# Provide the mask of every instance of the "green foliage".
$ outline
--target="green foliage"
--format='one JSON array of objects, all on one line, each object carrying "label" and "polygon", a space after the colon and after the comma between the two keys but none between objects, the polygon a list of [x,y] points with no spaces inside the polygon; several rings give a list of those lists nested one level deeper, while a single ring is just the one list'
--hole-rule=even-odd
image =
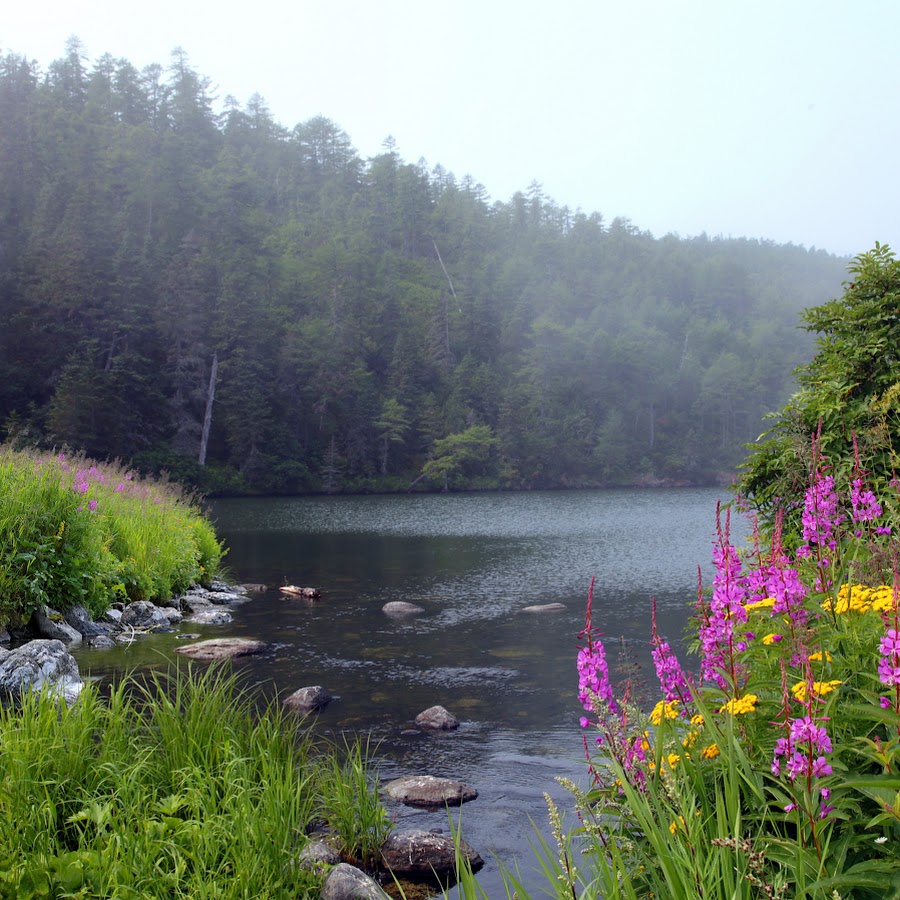
[{"label": "green foliage", "polygon": [[852,278],[841,297],[803,312],[806,330],[817,333],[817,352],[810,363],[795,370],[800,389],[775,418],[763,441],[753,447],[735,487],[772,527],[777,510],[781,510],[790,531],[798,532],[797,502],[806,488],[813,439],[838,478],[848,479],[861,453],[866,460],[870,484],[883,495],[898,470],[895,447],[900,430],[897,401],[900,390],[900,315],[900,261],[886,245],[877,244],[873,250],[857,257],[849,267]]},{"label": "green foliage", "polygon": [[[404,161],[394,148],[362,161],[345,133],[321,115],[288,131],[277,124],[258,96],[216,117],[207,84],[182,51],[140,73],[129,62],[105,56],[90,65],[77,42],[45,69],[10,52],[0,57],[0,239],[4,261],[0,281],[0,416],[9,437],[26,434],[46,448],[63,441],[99,459],[119,458],[156,475],[162,470],[209,493],[384,490],[411,482],[428,463],[450,466],[422,484],[461,487],[558,487],[624,484],[640,477],[649,483],[711,482],[739,462],[741,444],[759,434],[763,412],[783,404],[791,390],[789,370],[808,359],[811,343],[791,335],[799,310],[832,296],[844,273],[844,261],[820,252],[750,240],[655,238],[621,219],[611,222],[558,205],[536,185],[496,203],[476,181]],[[435,445],[474,425],[488,426],[498,442],[488,467],[457,465]],[[214,398],[205,465],[199,463],[206,408]]]},{"label": "green foliage", "polygon": [[489,426],[483,425],[473,425],[464,431],[436,441],[434,447],[434,457],[425,464],[421,473],[428,479],[441,482],[445,487],[457,481],[460,476],[465,475],[471,476],[483,472],[489,464],[490,450],[498,443]]},{"label": "green foliage", "polygon": [[392,823],[379,797],[378,780],[371,777],[370,747],[357,742],[340,748],[328,757],[319,774],[320,791],[323,798],[320,814],[337,839],[340,853],[347,862],[370,870],[377,868],[380,858],[380,849],[392,828]]},{"label": "green foliage", "polygon": [[64,611],[80,603],[98,616],[114,599],[166,599],[199,581],[208,581],[218,571],[223,551],[208,520],[204,518],[196,503],[171,482],[140,479],[115,464],[100,466],[83,457],[45,456],[0,447],[0,621],[25,621],[42,604]]},{"label": "green foliage", "polygon": [[320,801],[316,795],[309,744],[274,706],[257,715],[250,697],[237,691],[235,677],[213,667],[199,674],[192,669],[146,682],[123,680],[104,702],[94,684],[87,684],[77,705],[63,708],[46,696],[28,694],[20,710],[0,710],[0,896],[12,898],[59,897],[202,897],[309,896],[319,891],[319,879],[292,863]]}]

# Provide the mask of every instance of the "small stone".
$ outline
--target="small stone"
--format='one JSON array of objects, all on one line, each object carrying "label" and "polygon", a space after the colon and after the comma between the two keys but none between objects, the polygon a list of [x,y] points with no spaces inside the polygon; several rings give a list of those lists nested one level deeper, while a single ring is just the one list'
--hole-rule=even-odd
[{"label": "small stone", "polygon": [[404,601],[392,601],[387,603],[382,607],[382,611],[389,616],[401,617],[406,616],[416,615],[426,612],[423,608],[415,604]]},{"label": "small stone", "polygon": [[299,689],[283,700],[284,705],[296,712],[307,714],[325,707],[332,701],[333,697],[321,686],[308,686]]},{"label": "small stone", "polygon": [[358,869],[346,863],[340,863],[333,868],[326,879],[320,895],[321,900],[390,900],[389,896],[375,881]]},{"label": "small stone", "polygon": [[536,614],[563,612],[568,608],[562,603],[551,603],[547,604],[532,605],[523,608],[519,611],[523,613]]},{"label": "small stone", "polygon": [[387,783],[382,788],[389,798],[413,807],[437,807],[445,805],[456,806],[477,798],[478,792],[461,781],[427,775],[401,777]]},{"label": "small stone", "polygon": [[445,731],[454,730],[458,729],[460,724],[458,719],[445,709],[443,706],[435,705],[425,710],[418,715],[415,720],[416,725],[422,728]]},{"label": "small stone", "polygon": [[224,610],[216,609],[201,609],[190,616],[186,621],[195,624],[218,625],[230,624],[233,620],[232,614]]},{"label": "small stone", "polygon": [[262,652],[269,646],[265,642],[257,640],[241,638],[213,638],[193,644],[176,648],[175,652],[200,660],[210,661],[255,654]]}]

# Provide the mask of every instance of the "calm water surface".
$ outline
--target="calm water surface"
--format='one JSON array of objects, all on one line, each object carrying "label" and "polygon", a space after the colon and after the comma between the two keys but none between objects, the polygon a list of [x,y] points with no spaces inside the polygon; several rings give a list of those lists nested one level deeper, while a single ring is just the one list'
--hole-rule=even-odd
[{"label": "calm water surface", "polygon": [[[234,663],[251,678],[283,696],[304,685],[321,684],[338,699],[319,715],[315,728],[331,734],[370,735],[376,744],[381,780],[422,772],[462,779],[480,791],[478,799],[462,807],[464,835],[487,861],[478,879],[491,898],[503,896],[495,856],[508,865],[519,865],[526,884],[539,885],[529,850],[533,821],[546,834],[545,790],[565,807],[568,797],[553,781],[560,774],[584,782],[574,660],[589,584],[595,576],[594,625],[603,632],[613,673],[653,679],[648,643],[651,599],[656,598],[660,630],[679,647],[690,605],[696,598],[698,565],[708,580],[717,500],[728,498],[713,488],[676,490],[219,500],[211,509],[219,533],[229,548],[226,560],[236,581],[267,583],[266,594],[234,610],[235,622],[225,629],[188,627],[201,633],[242,635],[272,642],[270,652]],[[80,657],[82,669],[166,664],[177,642],[174,636],[161,636],[129,649]],[[419,712],[437,703],[462,720],[461,730],[443,735],[403,736]],[[446,812],[426,813],[403,807],[393,811],[408,827],[447,827]],[[282,599],[276,588],[285,583],[319,587],[323,598],[314,603]],[[425,613],[412,619],[390,619],[381,608],[396,599],[423,606]],[[526,605],[564,603],[564,613],[537,615],[519,612]]]}]

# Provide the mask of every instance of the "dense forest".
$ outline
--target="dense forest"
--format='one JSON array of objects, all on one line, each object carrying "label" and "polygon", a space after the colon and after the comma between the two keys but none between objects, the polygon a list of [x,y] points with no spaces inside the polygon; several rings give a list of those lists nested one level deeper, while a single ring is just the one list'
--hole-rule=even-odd
[{"label": "dense forest", "polygon": [[536,182],[506,201],[492,201],[483,185],[435,166],[404,161],[389,138],[378,156],[362,160],[338,124],[319,116],[288,129],[275,122],[259,94],[242,106],[228,97],[217,113],[207,78],[194,71],[184,51],[142,70],[107,54],[92,63],[74,38],[47,68],[9,51],[0,64],[0,437],[122,459],[147,470],[164,469],[213,491],[293,492],[475,487],[515,488],[708,482],[730,475],[768,410],[781,406],[792,393],[791,370],[812,357],[812,337],[797,327],[800,310],[839,295],[848,261],[814,249],[747,239],[655,237],[628,222],[557,205]]}]

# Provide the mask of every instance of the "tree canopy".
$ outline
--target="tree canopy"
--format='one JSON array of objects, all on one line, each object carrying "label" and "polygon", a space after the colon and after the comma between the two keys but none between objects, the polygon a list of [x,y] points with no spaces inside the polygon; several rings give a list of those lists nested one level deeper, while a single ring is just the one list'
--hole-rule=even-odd
[{"label": "tree canopy", "polygon": [[883,497],[896,478],[900,425],[900,262],[888,246],[876,244],[874,249],[855,258],[849,267],[850,278],[841,297],[802,312],[805,329],[818,334],[813,360],[795,370],[800,389],[774,417],[774,425],[749,455],[737,484],[740,492],[772,524],[779,509],[796,531],[800,507],[813,453],[844,485],[862,475]]},{"label": "tree canopy", "polygon": [[[815,249],[744,239],[654,237],[627,221],[557,205],[536,182],[507,200],[491,201],[483,185],[424,162],[404,162],[392,142],[371,159],[361,159],[340,126],[321,115],[288,129],[275,121],[258,93],[244,107],[229,97],[221,114],[214,112],[208,80],[193,69],[185,51],[141,70],[108,54],[91,64],[76,40],[45,70],[13,52],[0,57],[0,418],[4,431],[48,446],[61,444],[195,481],[206,489],[269,492],[404,489],[421,474],[448,466],[447,477],[421,479],[419,486],[563,487],[641,483],[708,483],[732,472],[767,410],[783,404],[793,389],[789,371],[809,358],[812,342],[794,330],[800,310],[835,294],[847,262]],[[465,462],[453,436],[490,434],[489,453]]]}]

